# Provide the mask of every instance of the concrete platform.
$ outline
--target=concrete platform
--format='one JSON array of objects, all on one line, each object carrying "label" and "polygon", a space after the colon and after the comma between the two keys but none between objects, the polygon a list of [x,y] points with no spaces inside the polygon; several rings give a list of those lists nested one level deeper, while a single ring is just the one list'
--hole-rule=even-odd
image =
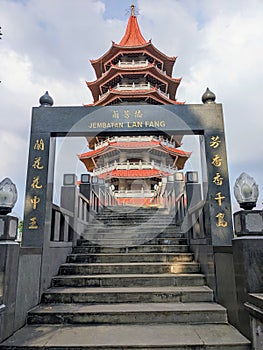
[{"label": "concrete platform", "polygon": [[84,326],[27,326],[20,330],[13,336],[0,345],[0,350],[27,349],[54,349],[75,350],[79,349],[100,350],[110,350],[149,349],[162,350],[169,349],[184,350],[188,349],[197,350],[250,350],[249,341],[241,335],[231,325],[181,325],[167,324],[165,325],[150,325]]}]

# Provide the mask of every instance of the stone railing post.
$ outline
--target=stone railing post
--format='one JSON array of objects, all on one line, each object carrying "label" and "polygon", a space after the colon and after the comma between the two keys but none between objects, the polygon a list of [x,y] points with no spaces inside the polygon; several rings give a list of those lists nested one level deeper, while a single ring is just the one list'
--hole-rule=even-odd
[{"label": "stone railing post", "polygon": [[19,244],[15,241],[17,234],[18,218],[6,215],[0,215],[0,342],[9,336],[14,332],[15,328],[16,295],[17,293],[18,268],[19,262]]},{"label": "stone railing post", "polygon": [[236,237],[233,240],[233,253],[235,277],[237,294],[239,330],[248,338],[252,339],[252,333],[248,309],[245,306],[249,299],[249,294],[263,293],[263,210],[252,210],[256,205],[258,194],[258,187],[253,178],[243,172],[236,181],[234,189],[234,193],[240,207],[244,209],[234,214],[234,224]]},{"label": "stone railing post", "polygon": [[61,195],[60,206],[65,209],[71,212],[73,216],[72,228],[73,230],[73,237],[72,241],[73,245],[75,245],[77,238],[77,232],[76,226],[77,228],[77,223],[78,205],[79,207],[78,199],[77,178],[78,177],[74,174],[64,174],[63,179],[63,185],[61,188]]},{"label": "stone railing post", "polygon": [[248,300],[248,294],[263,293],[263,210],[243,210],[234,214],[234,218],[235,232],[237,237],[233,239],[233,257],[234,261],[235,277],[237,292],[238,312],[239,328],[247,337],[251,339],[252,335],[249,316],[249,312],[244,305]]},{"label": "stone railing post", "polygon": [[248,302],[245,303],[245,306],[249,313],[250,317],[250,322],[252,337],[253,349],[256,350],[262,350],[263,348],[263,293],[255,293],[253,294],[249,294],[248,297]]}]

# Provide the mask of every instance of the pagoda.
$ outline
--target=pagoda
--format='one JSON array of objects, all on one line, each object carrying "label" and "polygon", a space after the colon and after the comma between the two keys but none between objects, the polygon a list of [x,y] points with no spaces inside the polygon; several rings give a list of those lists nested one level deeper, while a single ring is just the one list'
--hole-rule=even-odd
[{"label": "pagoda", "polygon": [[[169,57],[157,49],[150,40],[146,41],[140,30],[135,11],[135,7],[132,3],[131,12],[125,33],[118,45],[113,41],[109,50],[99,58],[91,61],[96,75],[96,81],[86,82],[92,94],[94,101],[90,106],[129,105],[133,104],[137,105],[144,104],[158,105],[171,104],[183,104],[176,100],[176,92],[182,78],[172,78],[172,70],[177,57]],[[84,163],[88,171],[109,183],[120,203],[134,203],[135,199],[141,198],[149,204],[153,202],[153,198],[160,196],[169,176],[184,168],[185,163],[191,154],[180,149],[182,137],[173,135],[166,139],[162,136],[119,136],[107,139],[99,136],[88,139],[90,151],[79,155],[79,159]]]}]

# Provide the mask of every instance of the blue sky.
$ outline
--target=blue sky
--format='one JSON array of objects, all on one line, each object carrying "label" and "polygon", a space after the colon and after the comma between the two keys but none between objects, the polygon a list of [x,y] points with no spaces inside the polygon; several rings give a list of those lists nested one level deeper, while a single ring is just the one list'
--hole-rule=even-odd
[{"label": "blue sky", "polygon": [[[103,2],[105,5],[105,9],[104,18],[107,19],[116,19],[125,20],[129,17],[131,1],[130,1],[109,0]],[[137,1],[134,1],[135,6],[137,6]]]},{"label": "blue sky", "polygon": [[[91,96],[85,84],[85,80],[90,81],[96,79],[89,60],[100,57],[111,46],[111,40],[118,42],[124,34],[128,18],[126,13],[132,1],[106,0],[26,0],[22,1],[0,0],[0,26],[2,26],[3,38],[0,42],[0,81],[0,119],[1,123],[0,136],[1,161],[0,178],[8,176],[17,184],[20,199],[15,209],[21,215],[23,206],[29,138],[31,107],[38,106],[39,98],[47,89],[54,99],[56,105],[79,105],[92,102]],[[178,57],[173,73],[173,77],[183,77],[177,96],[178,100],[188,103],[201,103],[201,97],[207,86],[217,95],[217,102],[223,103],[231,186],[242,171],[246,171],[256,179],[260,186],[261,197],[258,203],[261,209],[263,186],[263,144],[262,140],[263,122],[261,107],[263,72],[262,60],[263,48],[263,0],[220,0],[137,0],[140,28],[146,40],[152,39],[153,44],[168,55]]]}]

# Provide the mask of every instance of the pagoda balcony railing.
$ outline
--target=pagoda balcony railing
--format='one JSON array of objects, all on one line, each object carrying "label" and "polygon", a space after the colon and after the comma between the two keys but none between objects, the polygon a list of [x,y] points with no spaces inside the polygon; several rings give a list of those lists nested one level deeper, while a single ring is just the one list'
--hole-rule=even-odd
[{"label": "pagoda balcony railing", "polygon": [[113,89],[116,89],[120,91],[123,90],[147,90],[154,89],[154,85],[153,87],[149,82],[146,84],[134,84],[136,83],[128,84],[120,84],[118,83],[116,87]]},{"label": "pagoda balcony railing", "polygon": [[144,190],[143,188],[140,190],[122,190],[114,191],[114,194],[115,198],[124,198],[122,197],[129,198],[152,198],[156,196],[156,191],[154,190]]},{"label": "pagoda balcony railing", "polygon": [[[119,61],[117,65],[117,66],[126,68],[147,67],[153,65],[147,60],[143,61],[139,61],[131,60],[133,61],[122,62],[124,61]],[[166,75],[166,71],[163,70],[159,68],[157,64],[154,64],[158,71],[165,75]]]},{"label": "pagoda balcony railing", "polygon": [[178,170],[170,165],[166,165],[161,163],[155,162],[154,160],[150,162],[133,162],[119,163],[115,162],[111,165],[107,165],[103,167],[93,169],[93,174],[96,176],[115,170],[147,170],[156,169],[172,174],[174,173]]},{"label": "pagoda balcony railing", "polygon": [[162,144],[171,148],[176,148],[175,143],[171,141],[160,136],[159,138],[155,136],[149,136],[143,135],[145,136],[139,135],[141,136],[119,136],[121,137],[116,136],[112,137],[95,144],[95,150],[108,146],[110,143],[111,142],[143,142],[143,141],[147,142],[154,141],[152,140],[159,142],[161,141],[161,145]]},{"label": "pagoda balcony railing", "polygon": [[[165,97],[169,99],[169,94],[166,93],[149,82],[145,84],[134,84],[136,83],[128,84],[120,84],[118,83],[114,88],[113,86],[112,90],[123,91],[131,91],[150,90],[156,90],[161,94],[165,96]],[[108,90],[108,91],[103,94],[102,93],[99,97],[99,101],[100,100],[104,98],[110,93],[111,89]]]},{"label": "pagoda balcony railing", "polygon": [[130,68],[139,67],[147,67],[149,65],[149,61],[147,60],[141,61],[137,61],[134,60],[130,61],[119,61],[117,65],[120,67]]}]

